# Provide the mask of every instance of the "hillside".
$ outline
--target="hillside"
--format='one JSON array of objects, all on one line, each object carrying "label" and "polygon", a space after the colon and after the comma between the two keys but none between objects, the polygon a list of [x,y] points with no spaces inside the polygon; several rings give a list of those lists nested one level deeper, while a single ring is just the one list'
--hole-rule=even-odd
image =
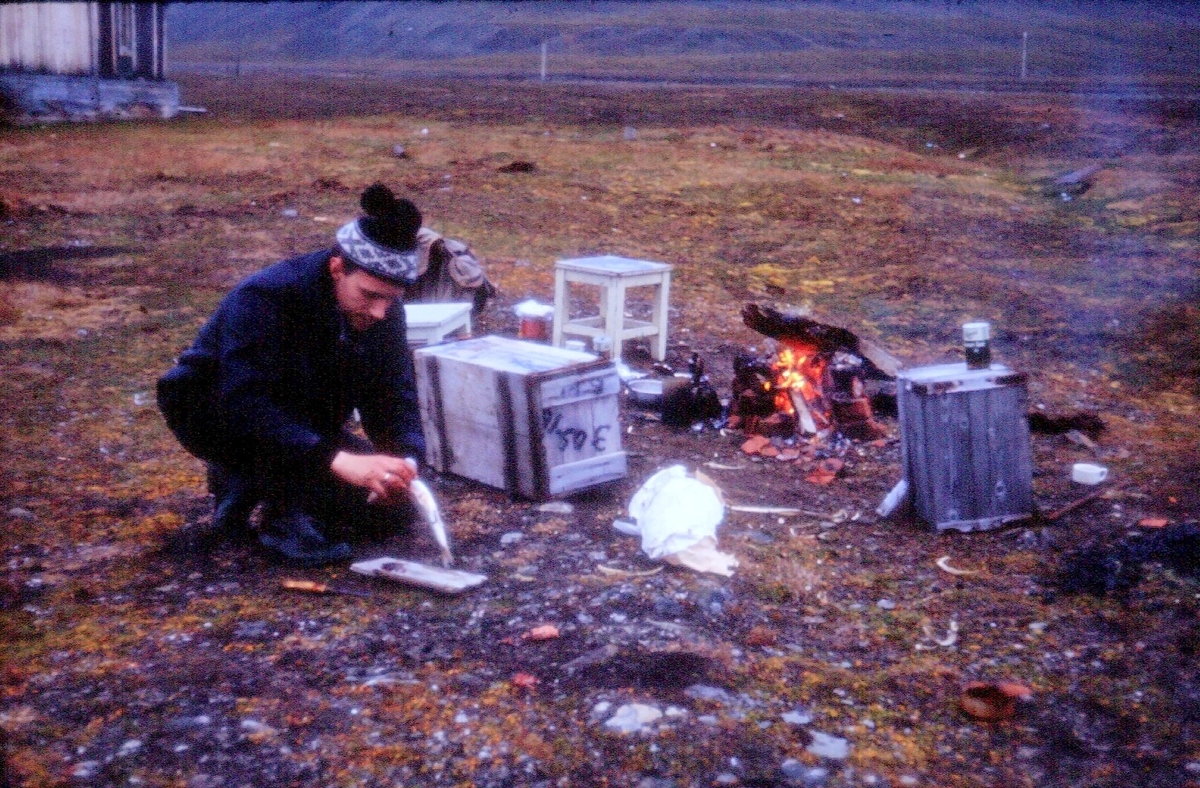
[{"label": "hillside", "polygon": [[[460,73],[513,77],[539,76],[543,41],[547,51],[547,78],[672,79],[711,81],[747,80],[788,84],[836,81],[878,85],[928,82],[997,87],[1059,83],[1112,89],[1133,86],[1171,87],[1200,76],[1200,26],[1187,3],[910,3],[906,2],[822,3],[739,2],[619,3],[522,2],[504,3],[273,3],[186,3],[169,5],[167,25],[173,69],[227,73],[276,68],[324,67],[396,74]],[[1026,79],[1021,79],[1021,48],[1028,32]]]}]

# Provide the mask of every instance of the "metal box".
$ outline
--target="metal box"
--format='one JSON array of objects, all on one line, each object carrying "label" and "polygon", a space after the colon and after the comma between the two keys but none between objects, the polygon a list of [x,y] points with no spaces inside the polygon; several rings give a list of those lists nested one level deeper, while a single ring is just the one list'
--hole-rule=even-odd
[{"label": "metal box", "polygon": [[1033,511],[1031,446],[1027,412],[1026,376],[996,363],[985,369],[968,369],[964,362],[912,369],[899,373],[897,390],[904,474],[915,511],[939,530],[981,531],[1030,516]]},{"label": "metal box", "polygon": [[414,353],[422,423],[427,445],[427,462],[438,471],[454,473],[535,501],[570,493],[626,476],[626,455],[621,449],[618,400],[620,381],[615,364],[591,354],[496,336],[487,336],[417,349]]}]

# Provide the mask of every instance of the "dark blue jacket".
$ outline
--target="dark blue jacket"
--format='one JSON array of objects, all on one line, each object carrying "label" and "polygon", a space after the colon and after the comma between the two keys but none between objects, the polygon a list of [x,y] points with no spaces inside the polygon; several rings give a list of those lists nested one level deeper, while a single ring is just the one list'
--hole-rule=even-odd
[{"label": "dark blue jacket", "polygon": [[350,330],[336,304],[327,250],[282,261],[249,277],[228,294],[171,371],[158,382],[159,405],[168,423],[185,448],[205,460],[237,465],[249,462],[279,464],[290,471],[327,472],[337,449],[337,438],[356,407],[367,435],[381,452],[424,460],[424,448],[412,361],[407,347],[404,309],[397,301],[382,320],[361,333]]}]

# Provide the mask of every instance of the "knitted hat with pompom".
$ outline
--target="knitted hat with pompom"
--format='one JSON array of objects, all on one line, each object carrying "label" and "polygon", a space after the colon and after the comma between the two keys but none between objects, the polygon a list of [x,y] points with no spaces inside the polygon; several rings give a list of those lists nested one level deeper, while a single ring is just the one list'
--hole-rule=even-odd
[{"label": "knitted hat with pompom", "polygon": [[336,232],[336,239],[342,253],[348,260],[374,276],[399,284],[409,284],[418,277],[417,236],[423,219],[419,210],[409,199],[398,199],[388,187],[379,182],[365,189],[359,203],[366,214],[343,226]]}]

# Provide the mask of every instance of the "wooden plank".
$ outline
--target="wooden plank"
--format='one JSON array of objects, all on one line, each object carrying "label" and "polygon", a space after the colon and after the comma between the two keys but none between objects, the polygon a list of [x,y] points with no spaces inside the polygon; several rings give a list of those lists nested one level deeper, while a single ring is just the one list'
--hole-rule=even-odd
[{"label": "wooden plank", "polygon": [[411,585],[427,588],[449,594],[456,594],[481,584],[487,580],[487,576],[460,570],[440,568],[406,560],[386,557],[353,563],[350,568],[353,572],[364,575],[383,578]]},{"label": "wooden plank", "polygon": [[550,469],[549,494],[556,495],[570,492],[625,477],[627,473],[627,456],[624,451],[607,454],[579,461],[555,466]]},{"label": "wooden plank", "polygon": [[603,367],[554,377],[541,383],[540,404],[542,409],[611,395],[616,397],[620,392],[621,382],[614,365],[606,363]]}]

